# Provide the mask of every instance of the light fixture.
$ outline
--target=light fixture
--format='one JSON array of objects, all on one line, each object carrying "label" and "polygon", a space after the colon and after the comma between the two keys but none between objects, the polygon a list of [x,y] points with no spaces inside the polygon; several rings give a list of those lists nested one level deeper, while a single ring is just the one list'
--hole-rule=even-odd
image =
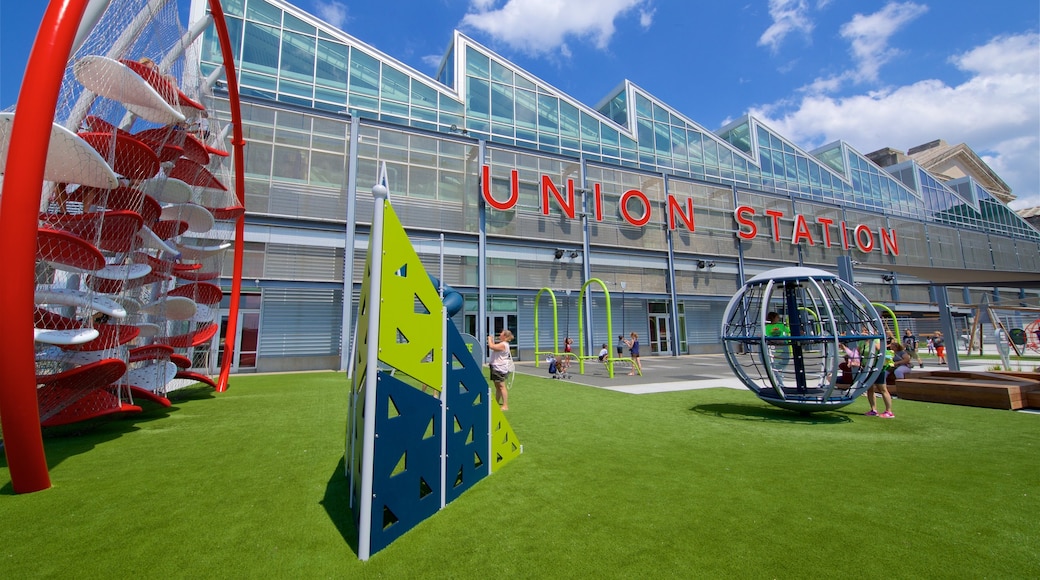
[{"label": "light fixture", "polygon": [[716,263],[713,261],[709,261],[707,265],[708,269],[716,267]]},{"label": "light fixture", "polygon": [[571,259],[577,258],[579,254],[578,251],[574,250],[572,250],[569,255]]},{"label": "light fixture", "polygon": [[860,262],[856,260],[850,260],[850,263],[854,266],[860,265]]},{"label": "light fixture", "polygon": [[706,261],[704,260],[699,260],[698,259],[697,264],[698,269],[704,269],[707,265]]},{"label": "light fixture", "polygon": [[554,253],[554,258],[555,260],[559,260],[563,258],[565,251],[562,249],[556,249]]},{"label": "light fixture", "polygon": [[890,274],[886,274],[882,276],[882,280],[885,282],[891,282],[894,280],[894,276]]}]

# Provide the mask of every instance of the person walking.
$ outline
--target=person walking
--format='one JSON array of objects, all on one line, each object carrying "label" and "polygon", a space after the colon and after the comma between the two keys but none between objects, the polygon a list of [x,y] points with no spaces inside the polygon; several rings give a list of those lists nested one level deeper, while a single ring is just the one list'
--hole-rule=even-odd
[{"label": "person walking", "polygon": [[630,340],[626,341],[626,344],[630,351],[630,355],[633,362],[633,370],[627,375],[632,376],[638,372],[642,376],[642,371],[640,361],[640,346],[637,333],[633,331],[630,334]]},{"label": "person walking", "polygon": [[[891,347],[898,350],[886,351],[885,360],[885,369],[872,386],[868,388],[866,395],[870,409],[865,416],[878,416],[884,418],[894,418],[895,416],[892,411],[892,398],[888,388],[889,380],[893,385],[896,379],[906,375],[911,368],[909,358],[900,343],[894,342]],[[885,409],[883,413],[878,414],[875,393],[881,394]],[[903,369],[897,373],[897,368]]]},{"label": "person walking", "polygon": [[941,331],[937,331],[932,339],[932,343],[935,349],[939,364],[947,364],[946,353],[946,349],[943,336]]},{"label": "person walking", "polygon": [[902,339],[902,343],[905,350],[910,357],[912,366],[912,364],[915,359],[921,369],[924,367],[923,362],[918,353],[918,342],[916,337],[909,329],[905,329]]},{"label": "person walking", "polygon": [[505,383],[510,373],[514,372],[514,366],[511,356],[509,342],[515,337],[509,329],[504,329],[499,334],[498,342],[493,335],[488,335],[488,347],[491,351],[489,359],[490,373],[490,378],[496,388],[495,397],[503,411],[508,411],[508,391]]}]

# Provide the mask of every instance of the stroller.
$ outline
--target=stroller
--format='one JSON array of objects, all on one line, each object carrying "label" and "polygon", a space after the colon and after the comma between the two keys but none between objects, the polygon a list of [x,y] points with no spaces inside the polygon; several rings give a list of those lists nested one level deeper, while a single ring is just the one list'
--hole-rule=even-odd
[{"label": "stroller", "polygon": [[548,363],[548,372],[553,379],[560,379],[569,378],[569,374],[565,374],[565,369],[558,359],[553,355],[551,354],[546,357],[545,362]]}]

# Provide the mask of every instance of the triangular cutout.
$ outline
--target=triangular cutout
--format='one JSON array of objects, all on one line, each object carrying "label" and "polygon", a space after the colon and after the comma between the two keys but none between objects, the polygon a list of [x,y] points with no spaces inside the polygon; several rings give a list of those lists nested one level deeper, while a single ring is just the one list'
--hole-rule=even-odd
[{"label": "triangular cutout", "polygon": [[406,336],[403,333],[400,328],[396,328],[396,344],[406,344],[410,342]]},{"label": "triangular cutout", "polygon": [[478,469],[484,465],[484,463],[482,459],[479,454],[475,452],[474,455],[474,469]]},{"label": "triangular cutout", "polygon": [[460,467],[458,471],[456,479],[454,483],[453,487],[457,488],[463,483],[464,479],[463,475],[464,473],[464,468]]},{"label": "triangular cutout", "polygon": [[458,433],[458,432],[462,431],[462,427],[459,421],[457,416],[455,416],[454,419],[454,433]]},{"label": "triangular cutout", "polygon": [[483,404],[483,395],[484,394],[480,393],[474,398],[474,401],[473,406],[479,406]]},{"label": "triangular cutout", "polygon": [[398,408],[392,396],[388,396],[388,419],[399,417],[400,413]]},{"label": "triangular cutout", "polygon": [[419,480],[419,498],[422,499],[434,492],[427,483],[424,478],[420,477]]},{"label": "triangular cutout", "polygon": [[400,277],[407,278],[407,270],[408,266],[406,262],[396,270],[394,271],[394,275]]},{"label": "triangular cutout", "polygon": [[414,295],[414,303],[413,312],[416,314],[429,315],[430,311],[417,294]]},{"label": "triangular cutout", "polygon": [[386,506],[384,504],[383,517],[383,529],[384,531],[399,521],[395,514]]},{"label": "triangular cutout", "polygon": [[468,445],[474,442],[474,428],[471,426],[467,436],[466,441],[465,443]]},{"label": "triangular cutout", "polygon": [[435,435],[435,424],[434,419],[432,416],[422,438],[424,440],[431,438]]},{"label": "triangular cutout", "polygon": [[404,472],[407,468],[407,450],[401,456],[397,464],[394,468],[390,475],[391,478],[396,476]]},{"label": "triangular cutout", "polygon": [[423,363],[431,363],[435,361],[435,352],[432,348],[423,358],[420,362]]}]

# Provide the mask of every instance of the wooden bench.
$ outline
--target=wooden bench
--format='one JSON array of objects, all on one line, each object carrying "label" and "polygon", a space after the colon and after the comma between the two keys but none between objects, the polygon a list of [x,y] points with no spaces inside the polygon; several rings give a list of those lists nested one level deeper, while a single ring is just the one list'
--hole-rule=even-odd
[{"label": "wooden bench", "polygon": [[934,371],[925,373],[915,373],[897,382],[898,397],[902,399],[945,403],[990,408],[1016,410],[1040,404],[1040,381],[997,373],[983,372]]}]

